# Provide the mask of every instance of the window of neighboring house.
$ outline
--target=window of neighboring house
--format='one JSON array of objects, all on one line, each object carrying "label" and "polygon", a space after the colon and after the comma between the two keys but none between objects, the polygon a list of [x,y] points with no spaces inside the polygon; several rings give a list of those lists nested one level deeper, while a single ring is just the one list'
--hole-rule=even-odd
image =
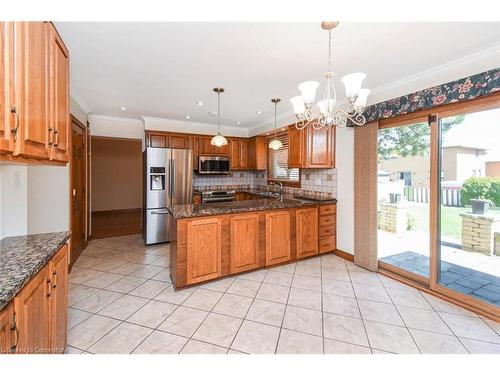
[{"label": "window of neighboring house", "polygon": [[[300,187],[300,170],[297,168],[288,168],[288,133],[285,131],[277,134],[276,138],[281,141],[283,147],[278,150],[274,150],[267,147],[268,173],[268,181],[278,181],[287,186],[291,186]],[[275,138],[274,135],[268,137],[267,142],[267,146]]]}]

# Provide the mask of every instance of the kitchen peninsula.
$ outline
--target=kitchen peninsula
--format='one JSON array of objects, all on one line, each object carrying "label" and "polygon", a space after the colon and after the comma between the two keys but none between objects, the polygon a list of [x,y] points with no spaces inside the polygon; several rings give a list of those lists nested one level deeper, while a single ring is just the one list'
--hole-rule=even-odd
[{"label": "kitchen peninsula", "polygon": [[304,198],[286,194],[279,196],[257,189],[241,189],[236,192],[251,198],[232,202],[177,205],[172,208],[173,224],[171,228],[170,265],[171,278],[175,287],[180,288],[210,280],[261,268],[287,263],[297,259],[314,256],[335,250],[336,244],[336,200],[331,198]]}]

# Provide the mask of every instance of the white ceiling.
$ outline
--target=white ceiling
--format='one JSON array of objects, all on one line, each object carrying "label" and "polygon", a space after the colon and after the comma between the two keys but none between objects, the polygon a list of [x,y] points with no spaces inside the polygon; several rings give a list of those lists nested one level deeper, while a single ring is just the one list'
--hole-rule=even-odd
[{"label": "white ceiling", "polygon": [[[298,94],[297,84],[306,80],[317,80],[322,83],[327,64],[328,34],[314,23],[144,23],[58,22],[56,26],[70,51],[71,63],[71,84],[89,108],[90,113],[133,118],[147,116],[183,120],[187,114],[193,122],[216,123],[216,118],[208,115],[208,111],[216,111],[216,95],[211,89],[219,85],[227,90],[222,97],[222,124],[234,126],[236,121],[241,121],[241,127],[252,128],[272,118],[274,109],[270,99],[277,96],[283,99],[278,108],[278,115],[289,113],[291,109],[288,99]],[[339,79],[344,75],[358,70],[368,74],[364,86],[373,89],[490,47],[500,43],[500,23],[342,23],[333,32],[333,66],[340,100],[345,96]],[[205,104],[200,107],[195,104],[200,100]],[[125,105],[125,112],[119,109]]]}]

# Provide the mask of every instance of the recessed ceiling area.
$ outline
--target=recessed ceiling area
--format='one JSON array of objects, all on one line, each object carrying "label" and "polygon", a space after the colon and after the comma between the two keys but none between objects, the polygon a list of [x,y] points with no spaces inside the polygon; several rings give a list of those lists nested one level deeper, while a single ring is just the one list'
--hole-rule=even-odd
[{"label": "recessed ceiling area", "polygon": [[[217,117],[208,114],[217,110],[217,97],[211,88],[224,87],[225,91],[221,98],[222,125],[252,128],[274,118],[274,108],[270,98],[279,97],[283,99],[278,108],[278,117],[292,112],[288,99],[299,94],[297,86],[301,81],[318,80],[321,84],[317,94],[321,96],[328,59],[328,33],[320,28],[320,23],[206,23],[158,22],[154,23],[132,22],[115,23],[97,22],[57,22],[56,26],[70,51],[71,61],[71,85],[87,105],[92,114],[132,118],[146,116],[212,124],[217,124]],[[363,86],[373,89],[488,48],[499,43],[500,23],[342,23],[332,32],[333,48],[333,69],[338,100],[345,97],[340,79],[345,74],[361,71],[368,75]]]}]

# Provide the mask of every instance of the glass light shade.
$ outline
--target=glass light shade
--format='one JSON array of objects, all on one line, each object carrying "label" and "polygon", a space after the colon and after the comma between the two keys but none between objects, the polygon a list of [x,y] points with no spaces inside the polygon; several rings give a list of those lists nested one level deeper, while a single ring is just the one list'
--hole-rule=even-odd
[{"label": "glass light shade", "polygon": [[303,98],[300,96],[296,96],[290,99],[291,104],[292,103],[294,111],[295,114],[299,115],[305,113],[305,106]]},{"label": "glass light shade", "polygon": [[328,116],[333,108],[334,104],[334,102],[333,100],[323,99],[325,100],[318,101],[317,104],[319,108],[321,113],[325,116]]},{"label": "glass light shade", "polygon": [[360,107],[365,107],[367,102],[367,98],[371,91],[370,89],[360,89],[358,93],[358,96],[354,104],[355,106]]},{"label": "glass light shade", "polygon": [[211,145],[218,147],[220,147],[226,145],[227,145],[228,142],[226,138],[219,133],[218,134],[214,136],[211,140]]},{"label": "glass light shade", "polygon": [[316,91],[319,86],[319,82],[315,81],[307,81],[298,85],[298,89],[300,90],[302,98],[305,104],[306,103],[313,103],[315,99],[316,93]]},{"label": "glass light shade", "polygon": [[341,79],[345,87],[347,97],[352,97],[358,95],[362,85],[363,80],[367,77],[365,73],[353,73],[345,76]]},{"label": "glass light shade", "polygon": [[269,148],[274,149],[272,150],[277,150],[283,147],[281,140],[275,139],[269,143]]}]

